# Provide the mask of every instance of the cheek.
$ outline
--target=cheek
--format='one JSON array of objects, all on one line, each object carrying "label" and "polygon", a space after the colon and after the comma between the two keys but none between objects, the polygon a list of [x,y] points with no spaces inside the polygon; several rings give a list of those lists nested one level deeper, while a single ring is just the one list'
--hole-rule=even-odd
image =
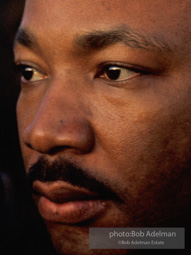
[{"label": "cheek", "polygon": [[[112,168],[116,182],[116,186],[120,196],[127,206],[124,210],[125,211],[131,208],[133,212],[132,215],[139,215],[141,220],[145,213],[150,211],[154,221],[158,216],[161,220],[171,213],[173,214],[172,221],[182,209],[184,211],[188,206],[190,202],[190,189],[189,187],[191,179],[190,165],[191,153],[191,122],[190,118],[191,110],[187,109],[186,111],[171,111],[171,114],[144,115],[140,122],[133,118],[129,122],[121,121],[117,121],[112,130],[108,128],[108,132],[104,134],[105,147],[112,161]],[[112,132],[114,130],[115,134]]]},{"label": "cheek", "polygon": [[107,111],[106,107],[104,112],[97,112],[99,119],[96,124],[95,127],[97,138],[102,153],[101,157],[107,158],[110,163],[112,171],[112,177],[122,183],[121,189],[130,188],[135,195],[146,189],[149,182],[155,183],[157,188],[158,179],[162,174],[166,178],[166,182],[171,182],[171,176],[173,175],[178,177],[181,173],[181,165],[186,164],[191,156],[190,153],[191,126],[190,115],[188,109],[179,110],[175,109],[171,109],[167,111],[160,109],[153,111],[151,106],[150,111],[147,109],[137,111],[118,110],[111,108]]},{"label": "cheek", "polygon": [[26,129],[32,121],[34,117],[34,111],[35,109],[34,104],[25,99],[25,98],[21,93],[18,100],[16,109],[17,119],[18,130],[20,143],[22,154],[23,159],[25,167],[26,169],[28,164],[32,163],[33,159],[33,154],[35,154],[33,150],[29,149],[25,143],[24,142],[23,136]]},{"label": "cheek", "polygon": [[26,121],[26,117],[24,116],[26,116],[25,111],[26,111],[26,107],[27,106],[23,105],[21,95],[20,95],[18,100],[16,110],[17,118],[17,122],[19,137],[21,147],[22,151],[23,154],[23,140],[22,138],[24,130],[25,129],[27,125]]}]

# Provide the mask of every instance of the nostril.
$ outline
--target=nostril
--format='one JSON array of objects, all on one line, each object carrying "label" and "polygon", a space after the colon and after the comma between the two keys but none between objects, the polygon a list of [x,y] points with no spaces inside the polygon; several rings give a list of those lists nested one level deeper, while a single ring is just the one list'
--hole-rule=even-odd
[{"label": "nostril", "polygon": [[27,142],[25,142],[25,144],[28,148],[33,149],[31,144]]},{"label": "nostril", "polygon": [[49,150],[48,154],[50,155],[54,155],[60,152],[64,152],[65,151],[69,152],[71,151],[73,153],[78,154],[82,154],[82,153],[81,151],[70,146],[58,146],[60,147],[55,147]]}]

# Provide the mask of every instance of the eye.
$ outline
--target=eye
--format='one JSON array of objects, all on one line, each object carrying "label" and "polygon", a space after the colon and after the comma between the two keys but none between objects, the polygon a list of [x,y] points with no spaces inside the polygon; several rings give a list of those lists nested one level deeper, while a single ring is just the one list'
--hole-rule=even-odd
[{"label": "eye", "polygon": [[21,78],[21,82],[27,84],[25,83],[30,83],[39,81],[47,78],[47,75],[35,68],[31,66],[23,65],[17,65],[17,70],[20,74]]},{"label": "eye", "polygon": [[97,75],[95,76],[97,77],[111,81],[122,81],[130,79],[136,76],[140,75],[141,71],[137,70],[131,70],[130,68],[116,65],[109,64],[107,64],[101,67],[100,68]]}]

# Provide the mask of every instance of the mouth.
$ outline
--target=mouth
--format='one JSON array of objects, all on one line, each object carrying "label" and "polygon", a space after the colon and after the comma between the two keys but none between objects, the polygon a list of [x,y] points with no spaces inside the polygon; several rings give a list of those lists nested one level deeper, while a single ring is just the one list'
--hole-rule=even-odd
[{"label": "mouth", "polygon": [[54,222],[66,224],[74,224],[83,222],[92,219],[96,218],[105,212],[107,208],[107,203],[105,199],[101,198],[100,194],[89,191],[83,188],[79,188],[62,181],[54,182],[48,182],[44,183],[36,180],[33,184],[33,189],[35,196],[35,200],[37,204],[38,208],[40,214],[44,220]]}]

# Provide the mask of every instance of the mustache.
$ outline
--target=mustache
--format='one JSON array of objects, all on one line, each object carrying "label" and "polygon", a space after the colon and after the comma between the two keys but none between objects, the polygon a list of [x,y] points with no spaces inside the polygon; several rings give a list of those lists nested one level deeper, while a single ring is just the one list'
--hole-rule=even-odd
[{"label": "mustache", "polygon": [[81,167],[73,162],[59,158],[51,162],[44,157],[40,157],[37,162],[32,165],[29,169],[27,176],[27,181],[33,193],[34,192],[32,187],[34,181],[48,182],[63,181],[72,185],[80,188],[84,188],[89,191],[97,193],[101,195],[101,197],[120,201],[120,199],[105,180],[98,180],[93,174],[91,170],[81,168]]}]

